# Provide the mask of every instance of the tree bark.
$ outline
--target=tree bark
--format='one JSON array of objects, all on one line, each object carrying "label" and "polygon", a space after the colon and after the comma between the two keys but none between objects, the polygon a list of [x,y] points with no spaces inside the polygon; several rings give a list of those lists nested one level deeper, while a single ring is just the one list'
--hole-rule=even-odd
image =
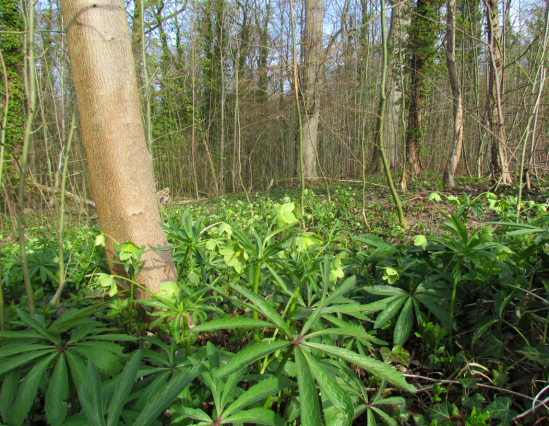
[{"label": "tree bark", "polygon": [[463,108],[461,87],[455,61],[455,46],[456,8],[456,0],[448,0],[447,7],[447,36],[446,52],[448,69],[453,98],[453,149],[447,162],[443,177],[443,186],[451,189],[455,188],[455,172],[459,163],[462,151],[463,143]]},{"label": "tree bark", "polygon": [[[113,240],[122,243],[130,241],[147,249],[167,246],[166,236],[159,224],[160,218],[152,173],[152,160],[146,146],[137,88],[134,60],[123,0],[62,0],[61,9],[67,36],[73,79],[76,92],[84,145],[90,174],[92,190],[96,204],[99,224],[107,238],[106,253],[111,260],[115,257]],[[170,251],[149,251],[141,257],[145,262],[136,278],[137,282],[157,293],[160,282],[177,280],[177,273]],[[110,263],[111,271],[118,275],[126,275],[121,265]]]},{"label": "tree bark", "polygon": [[[318,128],[320,112],[320,89],[321,67],[321,59],[323,52],[323,0],[305,0],[305,23],[304,56],[304,67],[301,91],[303,104],[302,117],[303,132],[302,136],[303,144],[303,164],[305,179],[309,179],[318,177],[316,156],[318,136]],[[298,171],[300,166],[298,161]]]},{"label": "tree bark", "polygon": [[425,104],[426,100],[425,91],[427,84],[427,70],[432,59],[434,41],[437,37],[434,28],[434,24],[430,18],[435,7],[435,0],[417,0],[415,11],[410,28],[410,48],[412,52],[410,64],[411,79],[409,115],[406,136],[406,166],[401,183],[402,189],[406,190],[409,177],[415,178],[421,174],[422,168],[420,157],[424,128]]},{"label": "tree bark", "polygon": [[491,167],[494,180],[498,180],[505,185],[512,183],[506,151],[506,143],[507,143],[502,101],[502,89],[504,65],[499,21],[498,4],[498,0],[485,0],[487,17],[488,43],[490,53],[489,70],[488,97],[488,116],[489,126],[491,133]]}]

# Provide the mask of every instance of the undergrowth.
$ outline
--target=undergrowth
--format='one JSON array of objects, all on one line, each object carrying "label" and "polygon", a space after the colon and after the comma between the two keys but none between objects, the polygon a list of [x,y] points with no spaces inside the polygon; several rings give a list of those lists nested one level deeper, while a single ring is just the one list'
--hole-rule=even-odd
[{"label": "undergrowth", "polygon": [[549,280],[548,272],[549,214],[541,191],[522,204],[519,218],[513,196],[473,190],[459,196],[434,192],[437,188],[426,184],[406,199],[409,229],[400,228],[385,197],[369,197],[366,225],[360,211],[359,190],[351,186],[332,187],[330,197],[321,189],[308,190],[304,216],[290,191],[239,197],[229,197],[179,206],[176,201],[163,213],[165,230],[179,274],[179,281],[162,283],[158,294],[151,294],[134,282],[145,249],[128,242],[116,246],[119,262],[124,265],[130,279],[109,275],[103,246],[107,238],[96,226],[71,228],[65,243],[66,289],[59,308],[53,309],[47,303],[57,288],[57,239],[44,228],[32,228],[27,250],[38,314],[32,319],[27,312],[17,245],[5,243],[0,254],[6,318],[0,351],[0,412],[5,424],[98,425],[200,424],[347,425],[439,425],[542,424],[547,421],[549,351],[547,347]]}]

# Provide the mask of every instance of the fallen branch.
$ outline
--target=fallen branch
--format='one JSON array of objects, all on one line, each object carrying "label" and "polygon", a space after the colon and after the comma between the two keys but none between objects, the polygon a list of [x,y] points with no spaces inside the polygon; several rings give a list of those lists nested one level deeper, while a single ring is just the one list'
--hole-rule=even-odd
[{"label": "fallen branch", "polygon": [[[84,203],[93,208],[97,208],[94,201],[85,199],[66,190],[65,191],[65,196],[79,203]],[[32,179],[31,182],[37,189],[52,194],[56,194],[61,191],[58,189],[54,189],[48,186],[40,184]]]}]

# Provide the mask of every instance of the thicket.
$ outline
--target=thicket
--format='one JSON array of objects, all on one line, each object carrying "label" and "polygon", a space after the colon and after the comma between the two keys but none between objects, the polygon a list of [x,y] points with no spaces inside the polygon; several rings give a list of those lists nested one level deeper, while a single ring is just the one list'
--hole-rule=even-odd
[{"label": "thicket", "polygon": [[[59,306],[48,305],[58,283],[58,240],[45,229],[31,229],[28,258],[37,311],[34,319],[27,314],[17,245],[4,244],[1,254],[5,322],[0,333],[0,411],[5,425],[37,424],[68,425],[237,424],[302,425],[401,424],[434,425],[542,424],[547,419],[549,351],[546,346],[549,315],[548,204],[532,197],[522,203],[519,217],[514,196],[481,192],[459,196],[428,192],[405,199],[409,217],[429,210],[430,222],[418,222],[405,232],[383,206],[384,198],[372,198],[368,210],[370,231],[362,220],[358,188],[333,187],[331,204],[320,191],[308,190],[304,216],[291,194],[252,195],[249,203],[237,197],[209,200],[185,209],[174,207],[164,210],[164,226],[178,270],[180,281],[163,283],[159,294],[150,294],[132,280],[109,275],[103,246],[107,238],[97,227],[71,226],[64,244],[66,287]],[[138,274],[144,249],[129,242],[117,242],[118,260],[132,278]]]}]

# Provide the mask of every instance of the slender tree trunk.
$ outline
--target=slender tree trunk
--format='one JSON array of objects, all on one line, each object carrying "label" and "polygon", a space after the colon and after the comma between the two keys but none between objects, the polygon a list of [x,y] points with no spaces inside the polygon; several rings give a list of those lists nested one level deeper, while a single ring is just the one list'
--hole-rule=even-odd
[{"label": "slender tree trunk", "polygon": [[488,101],[488,116],[489,126],[491,133],[491,167],[494,180],[498,180],[505,185],[512,183],[506,151],[506,145],[507,141],[503,111],[502,98],[503,70],[504,70],[503,55],[500,32],[498,5],[498,0],[485,0],[487,17],[488,37],[488,43],[490,54],[489,68]]},{"label": "slender tree trunk", "polygon": [[317,162],[315,152],[317,146],[318,136],[318,128],[320,112],[320,89],[321,67],[321,59],[323,51],[323,0],[305,0],[305,38],[303,47],[304,55],[304,66],[302,86],[302,97],[303,105],[302,118],[303,132],[302,136],[303,144],[303,171],[306,179],[315,178],[318,176],[317,169]]},{"label": "slender tree trunk", "polygon": [[[147,249],[167,246],[166,236],[159,224],[160,218],[152,174],[152,160],[146,145],[137,88],[134,61],[126,16],[124,0],[106,0],[99,4],[92,0],[62,0],[61,9],[66,30],[74,84],[76,92],[84,145],[91,178],[92,191],[96,203],[99,223],[105,235],[109,236],[106,248],[109,259],[114,257],[114,240],[121,244],[130,241]],[[160,283],[177,280],[177,273],[170,251],[148,251],[141,257],[145,262],[136,278],[137,282],[156,292]],[[126,275],[120,264],[110,263],[111,271],[119,275]]]},{"label": "slender tree trunk", "polygon": [[[396,23],[399,16],[399,6],[392,9],[389,29],[387,35],[387,47],[389,50],[393,43]],[[366,173],[371,174],[375,173],[381,165],[381,152],[379,143],[374,143],[372,160]],[[393,87],[392,69],[394,54],[389,54],[387,58],[387,68],[389,71],[386,77],[385,93],[392,93]],[[380,98],[376,120],[374,137],[374,141],[378,141],[377,132],[380,127],[380,121],[385,120],[386,117],[382,117],[382,105],[385,101],[381,98]]]},{"label": "slender tree trunk", "polygon": [[461,87],[457,70],[455,59],[455,48],[456,6],[456,0],[448,0],[447,7],[447,34],[446,47],[447,63],[453,98],[453,149],[447,162],[443,177],[443,186],[450,188],[455,188],[455,172],[458,166],[462,152],[463,142],[463,108]]}]

